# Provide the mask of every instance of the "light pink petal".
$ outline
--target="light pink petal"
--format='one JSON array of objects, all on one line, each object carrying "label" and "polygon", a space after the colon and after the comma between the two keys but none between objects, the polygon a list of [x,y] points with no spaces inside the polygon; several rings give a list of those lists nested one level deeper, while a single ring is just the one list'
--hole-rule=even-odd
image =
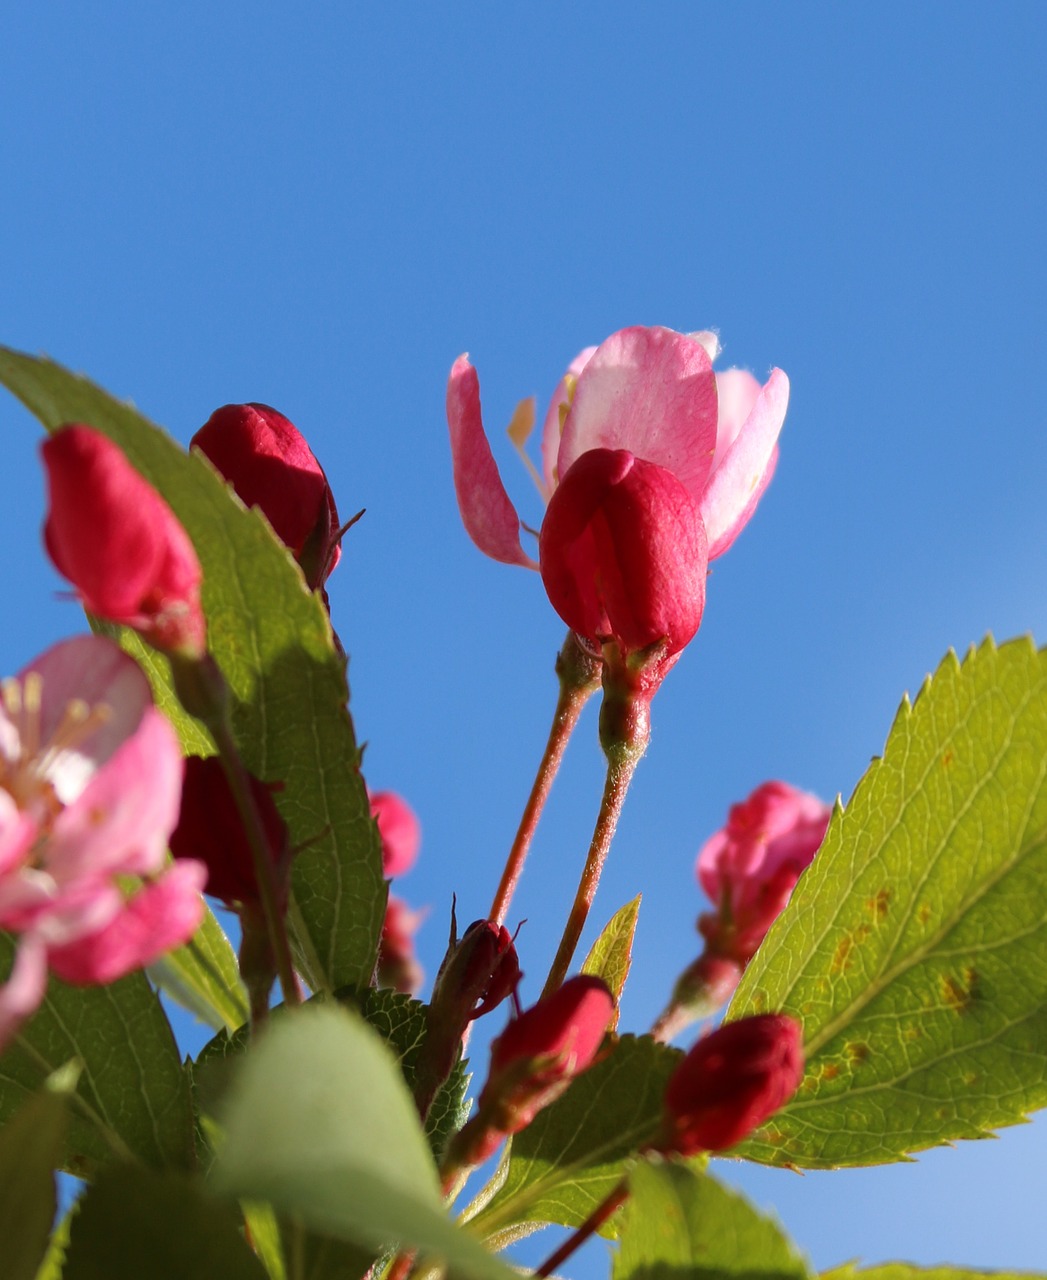
[{"label": "light pink petal", "polygon": [[541,445],[543,480],[544,478],[546,502],[558,483],[560,474],[557,468],[557,461],[561,437],[560,407],[569,403],[569,388],[571,380],[576,380],[598,348],[591,346],[585,348],[574,358],[554,392],[543,424]]},{"label": "light pink petal", "polygon": [[63,946],[104,928],[123,910],[125,897],[114,882],[103,880],[84,880],[51,896],[44,910],[37,910],[29,922],[34,932],[46,942],[48,947]]},{"label": "light pink petal", "polygon": [[623,449],[648,462],[654,462],[672,472],[699,503],[712,467],[716,438],[717,408],[716,383],[708,353],[701,341],[665,328],[636,326],[614,334],[601,345],[581,373],[563,432],[557,465],[560,477],[580,455],[594,448]]},{"label": "light pink petal", "polygon": [[153,704],[148,682],[140,667],[111,640],[103,636],[87,635],[68,639],[53,646],[27,666],[18,677],[23,686],[27,676],[35,672],[42,682],[39,735],[41,744],[47,744],[67,714],[70,703],[78,702],[90,708],[102,705],[108,708],[107,719],[99,721],[98,727],[71,746],[54,752],[44,761],[44,771],[62,802],[69,803],[78,796],[95,770],[110,758],[127,736],[135,731],[145,709]]},{"label": "light pink petal", "polygon": [[30,815],[20,810],[14,800],[6,790],[0,787],[0,876],[8,873],[22,862],[37,833],[37,823]]},{"label": "light pink petal", "polygon": [[761,391],[761,384],[750,372],[739,369],[730,369],[716,375],[718,403],[718,416],[716,449],[713,462],[714,473],[746,422]]},{"label": "light pink petal", "polygon": [[500,562],[537,568],[537,563],[525,554],[520,542],[520,520],[502,482],[482,425],[478,377],[464,353],[454,363],[447,387],[447,415],[450,432],[454,483],[462,521],[468,534],[481,551]]},{"label": "light pink petal", "polygon": [[757,399],[744,425],[714,473],[701,500],[701,513],[708,535],[711,560],[723,553],[731,544],[752,514],[771,477],[777,458],[776,445],[788,404],[789,380],[781,370],[775,369]]},{"label": "light pink petal", "polygon": [[16,952],[14,965],[6,983],[0,987],[0,1054],[4,1050],[26,1019],[38,1008],[46,989],[47,975],[46,952],[44,945],[38,940],[30,936],[22,939]]},{"label": "light pink petal", "polygon": [[184,764],[175,733],[161,713],[152,707],[147,707],[136,730],[96,774],[77,801],[57,816],[44,855],[47,869],[61,883],[82,876],[96,877],[107,874],[148,874],[158,871],[164,864],[168,839],[178,820]]},{"label": "light pink petal", "polygon": [[119,914],[104,928],[65,946],[49,949],[48,959],[53,972],[67,982],[82,984],[103,984],[111,982],[150,963],[163,953],[187,941],[196,930],[203,916],[204,904],[200,895],[206,879],[206,867],[192,860],[179,860],[170,866],[163,876],[134,895]]}]

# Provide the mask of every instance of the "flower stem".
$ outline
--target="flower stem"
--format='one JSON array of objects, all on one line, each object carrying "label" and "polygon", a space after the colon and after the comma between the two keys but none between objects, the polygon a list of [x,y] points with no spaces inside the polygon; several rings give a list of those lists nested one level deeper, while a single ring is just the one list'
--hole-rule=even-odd
[{"label": "flower stem", "polygon": [[535,1277],[547,1277],[597,1231],[629,1197],[628,1178],[622,1180],[572,1234],[534,1273]]},{"label": "flower stem", "polygon": [[490,921],[503,924],[516,888],[539,820],[564,754],[565,748],[586,702],[599,685],[600,660],[582,649],[573,632],[569,633],[556,661],[560,692],[548,740],[497,890],[489,914]]},{"label": "flower stem", "polygon": [[542,994],[547,996],[560,987],[565,979],[598,887],[603,867],[614,835],[630,782],[638,762],[638,758],[609,762],[601,804],[588,853],[576,894],[562,937]]}]

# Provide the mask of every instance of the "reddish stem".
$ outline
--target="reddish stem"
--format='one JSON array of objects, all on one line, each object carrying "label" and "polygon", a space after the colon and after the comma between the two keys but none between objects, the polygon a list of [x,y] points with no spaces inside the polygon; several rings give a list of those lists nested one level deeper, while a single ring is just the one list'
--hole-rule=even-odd
[{"label": "reddish stem", "polygon": [[563,757],[566,746],[586,702],[599,684],[600,660],[582,650],[573,633],[569,633],[557,659],[556,668],[560,683],[560,692],[548,740],[497,890],[489,914],[489,919],[497,924],[503,924],[523,870],[524,864],[542,811]]},{"label": "reddish stem", "polygon": [[605,1199],[558,1249],[552,1253],[534,1273],[535,1277],[547,1277],[595,1233],[629,1197],[628,1179],[623,1179],[609,1194]]}]

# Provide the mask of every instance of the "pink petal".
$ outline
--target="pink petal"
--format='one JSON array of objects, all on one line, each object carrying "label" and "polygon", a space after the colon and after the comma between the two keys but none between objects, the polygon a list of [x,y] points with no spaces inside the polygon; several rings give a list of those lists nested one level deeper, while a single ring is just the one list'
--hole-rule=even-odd
[{"label": "pink petal", "polygon": [[204,904],[200,895],[206,879],[206,868],[199,862],[180,860],[170,866],[163,876],[145,887],[128,901],[124,909],[104,929],[61,947],[49,949],[48,958],[52,970],[64,981],[81,984],[103,984],[111,982],[150,963],[163,953],[185,942],[193,935],[203,916]]},{"label": "pink petal", "polygon": [[21,863],[35,838],[38,829],[36,821],[28,814],[18,809],[13,799],[6,790],[0,787],[0,876],[7,874]]},{"label": "pink petal", "polygon": [[82,792],[91,776],[138,727],[146,708],[153,704],[147,679],[139,666],[111,640],[103,636],[85,635],[62,641],[43,653],[19,673],[18,681],[24,685],[27,676],[34,673],[42,680],[39,732],[41,744],[47,744],[68,712],[70,703],[79,702],[90,708],[105,704],[109,716],[98,727],[68,747],[52,753],[45,763],[45,774],[61,801],[68,804]]},{"label": "pink petal", "polygon": [[577,380],[585,366],[596,352],[597,347],[591,346],[583,349],[572,361],[554,392],[543,424],[541,444],[542,466],[547,502],[560,478],[557,461],[561,438],[560,407],[569,403],[569,386],[571,380]]},{"label": "pink petal", "polygon": [[95,877],[108,874],[148,874],[158,871],[164,864],[168,839],[178,819],[184,765],[177,737],[163,715],[153,707],[147,707],[136,730],[96,774],[78,799],[57,816],[44,855],[46,868],[60,883],[84,875]]},{"label": "pink petal", "polygon": [[761,384],[750,372],[740,369],[730,369],[716,375],[718,406],[718,415],[716,449],[713,462],[713,473],[717,469],[727,451],[737,437],[748,418],[761,391]]},{"label": "pink petal", "polygon": [[580,375],[572,407],[566,421],[558,459],[560,477],[580,455],[594,448],[625,449],[647,462],[653,462],[672,472],[699,503],[711,469],[716,440],[717,407],[716,384],[708,353],[701,341],[665,328],[635,326],[612,335],[597,350]]},{"label": "pink petal", "polygon": [[788,406],[789,382],[783,371],[775,369],[757,399],[745,423],[714,473],[701,499],[701,513],[708,535],[711,559],[724,553],[751,516],[771,477],[777,459],[776,444]]},{"label": "pink petal", "polygon": [[30,936],[22,939],[16,952],[14,965],[6,983],[0,987],[0,1053],[4,1050],[28,1016],[35,1012],[43,998],[46,989],[47,975],[46,952],[44,945],[38,940]]},{"label": "pink petal", "polygon": [[502,482],[482,425],[478,377],[464,353],[454,363],[447,387],[447,415],[450,431],[454,483],[462,520],[468,534],[481,551],[500,562],[537,568],[537,563],[525,554],[520,543],[520,520]]}]

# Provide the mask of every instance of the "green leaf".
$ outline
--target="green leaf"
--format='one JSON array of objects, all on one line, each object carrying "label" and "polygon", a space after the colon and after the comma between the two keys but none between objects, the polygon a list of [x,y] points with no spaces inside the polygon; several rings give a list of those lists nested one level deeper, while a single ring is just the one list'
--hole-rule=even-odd
[{"label": "green leaf", "polygon": [[619,1012],[618,1006],[631,965],[633,943],[642,896],[639,895],[615,913],[595,942],[582,966],[581,973],[601,978],[609,987],[616,1003],[616,1007],[612,1030],[617,1027]]},{"label": "green leaf", "polygon": [[213,1200],[186,1177],[172,1172],[156,1172],[132,1166],[115,1166],[105,1170],[96,1183],[85,1191],[72,1227],[63,1280],[112,1280],[116,1277],[147,1277],[152,1280],[267,1280],[264,1268],[241,1236],[235,1207]]},{"label": "green leaf", "polygon": [[[344,660],[335,651],[329,620],[319,597],[308,591],[298,568],[257,511],[246,511],[216,473],[198,456],[190,456],[130,406],[54,363],[0,348],[0,380],[51,430],[71,420],[88,423],[120,444],[133,464],[162,493],[190,534],[204,569],[203,601],[208,620],[209,644],[232,689],[234,732],[247,767],[262,779],[286,784],[276,799],[296,845],[305,846],[294,861],[291,925],[297,932],[297,960],[313,986],[366,985],[371,977],[386,899],[378,837],[358,768],[359,756],[348,711]],[[120,631],[121,642],[146,668],[159,704],[178,729],[187,753],[212,754],[210,737],[181,711],[172,693],[166,658],[145,650],[135,635]]]},{"label": "green leaf", "polygon": [[983,1137],[993,1128],[1019,1122],[1029,1110],[1047,1104],[1047,689],[1047,656],[1024,639],[996,647],[990,638],[961,664],[950,653],[912,706],[903,701],[881,759],[873,762],[844,812],[835,812],[822,848],[742,980],[728,1015],[731,1019],[765,1010],[785,1010],[804,1023],[807,1070],[798,1095],[738,1152],[767,1163],[820,1167],[882,1163],[954,1139]]},{"label": "green leaf", "polygon": [[951,1266],[921,1267],[906,1263],[888,1263],[864,1268],[849,1264],[821,1273],[821,1280],[1044,1280],[1043,1273],[970,1269]]},{"label": "green leaf", "polygon": [[47,1088],[28,1100],[0,1132],[0,1239],[2,1243],[4,1280],[34,1280],[48,1250],[49,1237],[57,1206],[54,1169],[60,1160],[67,1123],[66,1100],[62,1093]]},{"label": "green leaf", "polygon": [[75,1203],[54,1228],[43,1259],[34,1280],[61,1280],[72,1222],[79,1207]]},{"label": "green leaf", "polygon": [[287,1280],[287,1276],[279,1223],[271,1207],[263,1202],[244,1202],[241,1206],[245,1224],[254,1249],[271,1280]]},{"label": "green leaf", "polygon": [[[75,1097],[81,1101],[70,1106],[70,1127],[63,1167],[84,1177],[118,1153],[131,1153],[148,1164],[189,1166],[194,1161],[194,1126],[189,1087],[172,1032],[158,998],[142,973],[135,973],[107,986],[74,988],[51,977],[42,1005],[0,1058],[0,1121],[12,1115],[28,1095],[35,1093],[46,1077],[74,1058],[82,1065]],[[10,936],[0,931],[0,972],[8,972],[15,952]]]},{"label": "green leaf", "polygon": [[612,1280],[806,1280],[811,1274],[793,1245],[773,1220],[757,1212],[742,1196],[685,1164],[637,1165],[630,1177],[630,1197],[623,1214]]},{"label": "green leaf", "polygon": [[149,967],[149,976],[170,996],[217,1030],[234,1030],[247,1022],[249,1014],[247,999],[240,978],[238,962],[228,938],[212,911],[207,909],[200,927],[190,942],[166,955]]},{"label": "green leaf", "polygon": [[237,1196],[270,1201],[279,1212],[296,1215],[308,1228],[376,1250],[393,1243],[445,1258],[452,1274],[483,1280],[509,1280],[511,1273],[470,1236],[446,1218],[432,1156],[395,1058],[381,1039],[357,1015],[337,1006],[316,1004],[286,1013],[274,1022],[238,1065],[237,1079],[224,1108],[226,1140],[214,1166],[214,1186]]},{"label": "green leaf", "polygon": [[[529,1126],[513,1138],[506,1178],[496,1193],[471,1217],[471,1228],[490,1240],[520,1223],[579,1225],[619,1182],[637,1150],[654,1136],[660,1121],[666,1081],[683,1055],[646,1037],[623,1037],[605,1059],[576,1079],[562,1097],[540,1113]],[[613,1218],[600,1232],[613,1237],[616,1222]]]}]

